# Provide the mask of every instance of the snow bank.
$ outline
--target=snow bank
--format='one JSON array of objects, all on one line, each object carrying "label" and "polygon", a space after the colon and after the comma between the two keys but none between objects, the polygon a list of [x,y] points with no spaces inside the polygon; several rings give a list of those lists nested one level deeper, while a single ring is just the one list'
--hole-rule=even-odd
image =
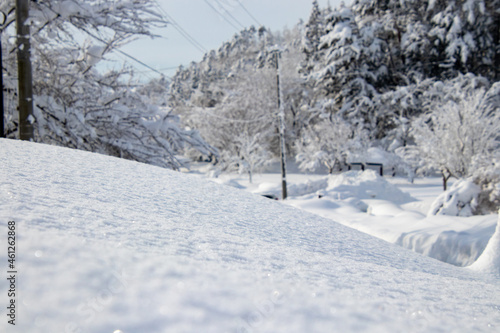
[{"label": "snow bank", "polygon": [[[435,193],[433,185],[409,184],[405,181],[405,190],[415,188],[415,194],[422,197],[418,200],[373,171],[369,170],[364,172],[354,171],[328,177],[328,185],[314,194],[290,198],[287,203],[302,209],[330,219],[408,249],[457,266],[468,266],[475,262],[484,250],[495,229],[497,215],[465,217],[453,217],[445,215],[425,215],[420,212],[427,212],[432,202],[432,198],[441,194],[440,183],[436,185],[438,189]],[[467,193],[473,193],[471,184],[461,182],[458,186],[452,186],[451,193],[457,193],[450,202],[461,202],[455,198],[463,199]],[[423,197],[427,202],[420,201]]]},{"label": "snow bank", "polygon": [[[320,179],[312,180],[308,179],[304,181],[300,182],[292,183],[288,181],[287,186],[287,190],[288,196],[294,197],[297,196],[302,196],[310,194],[317,194],[327,187],[328,181],[328,177],[321,177]],[[275,182],[263,181],[253,190],[250,192],[262,195],[265,194],[272,194],[277,197],[281,197],[282,188],[281,185]],[[246,188],[240,184],[239,184],[239,188]],[[280,178],[280,175],[275,178]]]},{"label": "snow bank", "polygon": [[479,271],[487,272],[496,275],[500,277],[500,213],[499,218],[497,224],[495,232],[489,241],[484,251],[475,263],[470,266],[471,269]]},{"label": "snow bank", "polygon": [[[15,328],[6,322],[6,306],[1,308],[0,332],[149,332],[392,332],[401,331],[424,332],[475,332],[497,330],[500,326],[497,304],[500,294],[498,280],[427,258],[333,222],[280,203],[196,177],[146,165],[86,152],[2,139],[0,143],[0,229],[3,235],[0,240],[4,244],[8,220],[17,222],[17,243],[18,294],[16,300],[17,321]],[[6,279],[0,279],[0,293],[5,301],[8,287]],[[6,246],[0,253],[0,261],[7,263]]]},{"label": "snow bank", "polygon": [[473,264],[485,250],[487,244],[495,229],[493,215],[488,216],[479,216],[471,218],[443,217],[430,217],[422,218],[419,224],[419,228],[409,231],[402,231],[396,243],[406,248],[450,264],[464,267]]}]

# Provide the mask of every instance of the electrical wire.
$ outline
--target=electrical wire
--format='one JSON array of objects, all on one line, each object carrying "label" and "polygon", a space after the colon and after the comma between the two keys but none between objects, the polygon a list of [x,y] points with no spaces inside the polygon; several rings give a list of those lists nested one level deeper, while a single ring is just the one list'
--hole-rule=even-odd
[{"label": "electrical wire", "polygon": [[[149,79],[153,79],[155,77],[149,74],[152,72],[154,72],[158,74],[162,77],[164,77],[170,80],[172,80],[173,79],[169,76],[165,74],[161,73],[162,69],[155,69],[147,65],[145,66],[149,69],[145,70],[137,70],[135,66],[134,67],[133,73],[138,74],[144,75],[145,76]],[[115,55],[124,62],[133,66],[129,61],[127,56],[119,52],[120,54]]]},{"label": "electrical wire", "polygon": [[180,25],[180,24],[176,22],[174,18],[170,15],[160,6],[156,0],[153,1],[155,2],[153,2],[156,7],[160,12],[177,31],[192,45],[201,52],[203,53],[207,53],[208,51],[206,48],[193,37],[184,29]]},{"label": "electrical wire", "polygon": [[214,0],[222,9],[226,14],[230,17],[243,29],[246,27],[237,19],[221,4],[219,0]]},{"label": "electrical wire", "polygon": [[[163,74],[157,70],[147,64],[133,56],[119,49],[115,48],[111,50],[117,52],[134,61],[149,69],[151,71],[155,72],[160,75],[164,76],[164,74]],[[83,31],[88,35],[106,45],[107,45],[107,42],[103,40],[103,39],[91,33],[85,29],[81,29],[81,31]],[[40,3],[43,5],[55,14],[60,15],[59,13],[49,6],[43,3]]]},{"label": "electrical wire", "polygon": [[239,4],[242,9],[252,18],[254,22],[256,22],[259,27],[263,25],[249,12],[249,11],[243,4],[240,0],[236,0]]},{"label": "electrical wire", "polygon": [[208,0],[204,0],[207,5],[210,6],[213,11],[214,11],[229,24],[237,31],[241,30],[229,20],[212,5]]}]

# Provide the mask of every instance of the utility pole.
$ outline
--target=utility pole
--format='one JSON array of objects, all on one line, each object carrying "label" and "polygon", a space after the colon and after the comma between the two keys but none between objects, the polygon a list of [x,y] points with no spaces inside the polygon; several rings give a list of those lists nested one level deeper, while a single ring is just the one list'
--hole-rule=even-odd
[{"label": "utility pole", "polygon": [[3,28],[7,17],[5,13],[1,12],[0,13],[1,15],[2,13],[3,19],[0,25],[0,138],[5,138],[4,112],[4,102],[3,89],[4,91],[3,82],[3,68],[2,53],[2,49],[1,36],[3,32]]},{"label": "utility pole", "polygon": [[16,0],[16,13],[17,35],[18,72],[18,86],[19,108],[19,138],[22,140],[27,140],[29,141],[33,139],[33,100],[32,77],[32,72],[30,54],[30,31],[29,27],[26,23],[29,17],[29,0]]},{"label": "utility pole", "polygon": [[287,197],[286,169],[286,157],[285,134],[285,118],[284,105],[282,101],[282,92],[280,78],[280,74],[279,59],[281,56],[281,52],[278,50],[274,50],[275,64],[276,68],[277,88],[277,97],[278,105],[279,113],[278,111],[279,123],[279,129],[281,161],[282,190],[282,200],[285,200]]}]

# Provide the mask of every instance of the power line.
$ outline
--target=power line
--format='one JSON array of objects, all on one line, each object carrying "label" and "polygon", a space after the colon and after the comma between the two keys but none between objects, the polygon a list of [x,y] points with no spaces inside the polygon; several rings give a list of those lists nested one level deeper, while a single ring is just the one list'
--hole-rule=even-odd
[{"label": "power line", "polygon": [[[160,75],[164,75],[162,73],[150,66],[142,61],[127,53],[119,49],[115,48],[113,48],[112,51],[115,51],[129,58],[147,68],[155,72]],[[88,31],[84,30],[88,35],[92,37],[106,45],[108,43],[99,37],[93,34]]]},{"label": "power line", "polygon": [[213,10],[220,16],[229,24],[237,31],[241,30],[229,20],[212,5],[208,0],[204,0],[206,4],[210,6],[212,9]]},{"label": "power line", "polygon": [[173,17],[166,12],[158,3],[157,1],[153,1],[156,7],[168,20],[172,25],[187,41],[201,52],[203,53],[207,53],[209,51],[201,44],[176,22]]},{"label": "power line", "polygon": [[147,70],[134,70],[133,73],[142,74],[146,76],[151,80],[154,76],[149,75],[149,73],[154,72],[166,78],[171,80],[172,78],[169,76],[162,73],[161,74],[162,69],[155,69],[151,67],[146,64],[143,64],[140,60],[136,60],[131,56],[125,54],[127,53],[120,51],[119,53],[125,57],[121,57],[120,55],[116,55],[119,57],[125,62],[130,65],[130,62],[125,58],[127,57],[135,61],[137,61],[142,65],[148,68]]},{"label": "power line", "polygon": [[164,75],[159,71],[157,70],[143,62],[127,53],[121,50],[117,49],[114,50],[129,58],[140,64],[149,69],[152,71],[153,71],[160,75]]},{"label": "power line", "polygon": [[237,19],[221,4],[219,0],[215,0],[216,2],[229,17],[230,17],[243,29],[246,27]]},{"label": "power line", "polygon": [[[129,58],[147,68],[155,72],[160,75],[165,75],[160,72],[142,61],[127,53],[119,49],[113,47],[112,51],[115,51]],[[99,41],[105,45],[109,44],[101,38],[91,33],[85,29],[80,29],[90,36]],[[42,3],[44,5],[55,14],[60,15],[60,14],[50,7],[49,6]]]},{"label": "power line", "polygon": [[250,16],[248,17],[251,17],[254,21],[255,22],[259,25],[257,26],[262,26],[262,25],[248,10],[243,4],[240,0],[236,0],[244,11]]}]

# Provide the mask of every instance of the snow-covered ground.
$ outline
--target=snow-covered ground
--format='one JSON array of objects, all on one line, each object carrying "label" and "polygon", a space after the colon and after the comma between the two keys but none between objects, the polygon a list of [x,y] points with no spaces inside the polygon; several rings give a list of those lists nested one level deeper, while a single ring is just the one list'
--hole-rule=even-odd
[{"label": "snow-covered ground", "polygon": [[[200,177],[91,153],[36,144],[2,139],[0,145],[0,259],[4,278],[0,279],[1,332],[280,332],[498,332],[500,325],[500,281],[498,276],[475,270],[453,266],[416,253],[303,210],[244,191],[205,180]],[[367,199],[346,198],[329,179],[326,186],[314,184],[325,192],[322,199],[308,201],[305,193],[288,201],[292,205],[318,206],[318,210],[332,207],[342,217],[350,214],[380,219],[389,213],[394,225],[398,219],[398,212],[410,215],[413,206],[416,220],[423,215],[406,194],[398,204],[385,208],[376,205],[377,193],[370,192]],[[16,298],[9,298],[7,290],[13,287],[7,279],[7,247],[8,221],[16,221]],[[16,326],[9,325],[6,306],[12,299],[16,302]],[[496,250],[489,246],[493,253],[480,268],[489,266]],[[319,175],[315,181],[324,182]],[[354,224],[357,218],[348,218]],[[336,195],[338,200],[328,199]]]},{"label": "snow-covered ground", "polygon": [[[460,266],[469,266],[480,256],[494,232],[498,218],[497,214],[482,216],[463,217],[439,215],[427,215],[433,203],[442,192],[442,180],[438,178],[418,178],[411,184],[406,178],[386,176],[382,178],[373,170],[351,171],[329,176],[323,175],[308,175],[293,173],[288,175],[288,198],[285,203],[330,219],[387,241],[443,261]],[[270,194],[281,198],[281,175],[276,173],[265,173],[253,176],[253,182],[249,184],[248,177],[231,174],[223,174],[212,180],[218,183],[229,185],[258,194]]]}]

